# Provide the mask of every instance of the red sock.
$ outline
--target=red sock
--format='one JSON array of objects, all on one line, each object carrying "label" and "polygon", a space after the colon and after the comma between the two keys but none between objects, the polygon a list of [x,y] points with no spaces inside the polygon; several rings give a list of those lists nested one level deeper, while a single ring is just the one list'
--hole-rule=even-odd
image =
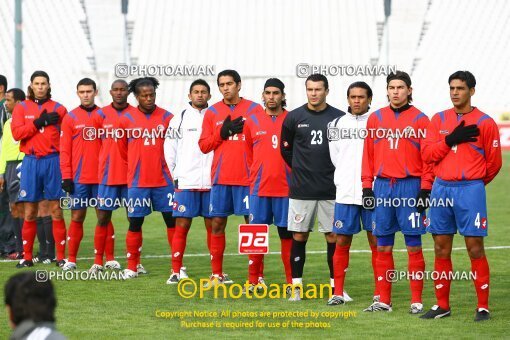
[{"label": "red sock", "polygon": [[350,245],[342,246],[336,245],[335,253],[333,257],[334,271],[334,295],[343,296],[345,276],[349,263],[349,253]]},{"label": "red sock", "polygon": [[[408,252],[408,272],[411,274],[410,277],[411,303],[422,303],[423,281],[423,274],[425,270],[425,263],[423,255],[421,248],[418,252]],[[420,275],[422,279],[417,279]]]},{"label": "red sock", "polygon": [[449,301],[451,280],[450,280],[452,269],[453,271],[451,258],[444,259],[435,257],[434,269],[437,274],[439,278],[436,280],[434,280],[435,293],[437,301],[437,305],[441,308],[446,310],[450,309]]},{"label": "red sock", "polygon": [[114,227],[111,221],[110,221],[107,226],[107,232],[105,242],[104,250],[106,261],[111,261],[115,260],[114,251],[115,240]]},{"label": "red sock", "polygon": [[24,220],[22,228],[22,236],[24,256],[24,260],[29,260],[30,262],[33,258],[33,246],[35,238],[37,231],[37,226],[36,221],[30,221]]},{"label": "red sock", "polygon": [[387,273],[390,271],[394,271],[394,264],[393,255],[391,251],[389,252],[378,252],[376,263],[378,276],[378,286],[380,294],[380,301],[386,304],[391,304],[391,296],[392,282],[387,279]]},{"label": "red sock", "polygon": [[249,262],[248,273],[248,277],[249,283],[253,284],[257,284],[260,271],[260,267],[262,263],[263,259],[263,254],[251,254],[249,255],[248,256]]},{"label": "red sock", "polygon": [[172,254],[172,242],[175,232],[175,227],[169,228],[168,227],[166,228],[167,234],[167,239],[169,246],[170,250],[170,254]]},{"label": "red sock", "polygon": [[62,220],[52,220],[52,228],[55,244],[56,253],[57,261],[62,261],[65,257],[66,234],[66,229],[65,222],[62,218]]},{"label": "red sock", "polygon": [[223,271],[222,267],[223,265],[223,259],[225,248],[225,233],[221,234],[211,234],[211,261],[212,273],[216,275],[222,275]]},{"label": "red sock", "polygon": [[377,259],[377,246],[370,246],[372,254],[371,259],[372,266],[374,279],[374,287],[375,285],[373,296],[377,296],[380,295],[378,288],[377,281],[376,261]]},{"label": "red sock", "polygon": [[142,235],[141,231],[139,232],[133,232],[128,230],[126,238],[127,262],[127,268],[131,270],[136,272],[136,267],[139,262],[141,243],[142,245]]},{"label": "red sock", "polygon": [[71,221],[69,229],[67,241],[68,241],[68,261],[71,262],[76,263],[76,259],[80,244],[83,237],[83,222],[79,222]]},{"label": "red sock", "polygon": [[211,241],[212,227],[206,227],[207,237],[207,246],[210,254],[211,250]]},{"label": "red sock", "polygon": [[138,242],[138,250],[139,248],[138,255],[136,257],[136,265],[139,265],[141,262],[141,254],[143,242],[143,236],[141,232],[140,233],[140,240]]},{"label": "red sock", "polygon": [[287,283],[290,284],[292,283],[291,262],[290,258],[291,256],[292,239],[281,239],[281,259],[283,263]]},{"label": "red sock", "polygon": [[172,248],[171,246],[173,252],[172,257],[172,268],[174,273],[179,273],[182,266],[182,261],[186,246],[188,231],[189,233],[189,228],[185,228],[180,226],[176,226],[176,227],[171,229],[175,229],[175,233],[172,240]]},{"label": "red sock", "polygon": [[262,253],[262,258],[261,262],[259,266],[259,272],[258,276],[263,278],[264,276],[264,257]]},{"label": "red sock", "polygon": [[94,264],[101,265],[102,267],[103,263],[103,255],[105,250],[105,246],[107,235],[107,227],[98,225],[96,225],[94,237],[94,249],[95,257]]},{"label": "red sock", "polygon": [[489,291],[490,278],[490,274],[489,265],[486,256],[476,259],[471,258],[471,271],[475,276],[474,283],[477,295],[478,303],[476,308],[483,308],[488,309]]}]

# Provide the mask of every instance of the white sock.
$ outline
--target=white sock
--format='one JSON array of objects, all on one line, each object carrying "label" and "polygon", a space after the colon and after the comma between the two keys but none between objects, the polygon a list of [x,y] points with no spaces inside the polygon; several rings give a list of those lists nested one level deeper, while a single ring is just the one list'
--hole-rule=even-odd
[{"label": "white sock", "polygon": [[302,278],[292,278],[292,284],[295,285],[302,285]]}]

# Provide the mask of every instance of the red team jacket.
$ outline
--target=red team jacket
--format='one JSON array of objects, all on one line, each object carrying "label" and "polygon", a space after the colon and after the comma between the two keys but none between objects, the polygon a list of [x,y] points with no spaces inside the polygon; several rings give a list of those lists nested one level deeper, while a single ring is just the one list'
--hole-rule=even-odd
[{"label": "red team jacket", "polygon": [[[97,107],[89,113],[79,106],[68,113],[63,120],[60,141],[60,167],[62,175],[62,179],[72,179],[76,182],[82,184],[98,184],[98,157],[101,146],[101,140],[95,137],[95,132],[100,126],[101,117],[98,113],[99,107]],[[94,134],[87,134],[88,130]]]},{"label": "red team jacket", "polygon": [[234,135],[223,141],[220,136],[220,131],[225,118],[230,114],[232,121],[240,116],[246,118],[251,114],[258,111],[264,111],[260,105],[249,100],[241,98],[241,101],[233,108],[221,101],[208,108],[204,116],[201,135],[199,141],[199,146],[202,152],[206,154],[214,150],[214,154],[211,173],[212,184],[249,186],[249,171],[251,164],[251,152],[246,146],[246,138],[244,133]]},{"label": "red team jacket", "polygon": [[262,197],[288,197],[289,191],[290,169],[282,157],[280,151],[280,139],[283,122],[289,112],[285,111],[277,117],[273,119],[264,111],[259,110],[248,116],[243,131],[246,137],[247,146],[252,149],[253,158],[250,170],[250,194]]},{"label": "red team jacket", "polygon": [[[419,135],[419,131],[425,131],[429,123],[429,118],[417,108],[411,106],[406,110],[399,113],[396,113],[388,106],[373,112],[368,119],[367,126],[368,133],[365,139],[364,144],[362,167],[362,188],[371,188],[374,180],[374,176],[386,178],[392,178],[421,177],[421,188],[431,190],[434,178],[432,165],[422,162],[421,153],[421,146],[424,140],[423,135]],[[384,129],[389,129],[392,133],[408,131],[412,129],[414,132],[408,135],[412,138],[378,138],[376,133],[382,133]]]},{"label": "red team jacket", "polygon": [[156,106],[156,109],[150,114],[146,115],[137,108],[125,113],[120,119],[120,128],[127,129],[128,139],[128,162],[127,183],[129,188],[134,187],[161,187],[174,184],[164,157],[164,147],[165,133],[173,116],[170,112]]},{"label": "red team jacket", "polygon": [[[34,155],[37,157],[42,157],[50,154],[59,152],[60,136],[60,125],[64,116],[67,114],[66,108],[60,104],[50,99],[40,105],[31,100],[26,100],[15,106],[12,118],[11,128],[14,139],[20,141],[20,150],[28,155]],[[59,124],[47,126],[38,130],[33,123],[45,109],[48,113],[57,112],[60,117]]]},{"label": "red team jacket", "polygon": [[[427,130],[427,135],[422,152],[424,161],[433,164],[435,175],[443,180],[454,181],[482,179],[486,185],[493,180],[501,168],[502,164],[502,157],[499,132],[497,125],[491,117],[475,108],[467,114],[459,115],[452,108],[434,115]],[[461,121],[465,121],[465,125],[476,124],[480,130],[480,134],[476,142],[464,143],[450,148],[445,142],[445,137],[459,125]]]},{"label": "red team jacket", "polygon": [[111,104],[102,108],[98,112],[102,118],[101,124],[102,132],[101,141],[102,139],[102,146],[99,155],[99,165],[98,167],[99,183],[105,185],[127,185],[127,137],[119,133],[114,135],[115,131],[120,128],[120,118],[128,112],[134,112],[135,108],[129,104],[124,110],[119,111]]}]

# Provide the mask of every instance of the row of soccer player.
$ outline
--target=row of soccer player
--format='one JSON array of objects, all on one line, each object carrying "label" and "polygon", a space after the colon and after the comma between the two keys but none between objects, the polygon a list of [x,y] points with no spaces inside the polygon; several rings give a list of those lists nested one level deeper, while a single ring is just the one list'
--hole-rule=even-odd
[{"label": "row of soccer player", "polygon": [[[472,263],[478,299],[477,319],[488,318],[488,266],[483,249],[483,237],[487,235],[487,218],[484,186],[495,177],[502,165],[497,126],[491,118],[470,105],[475,89],[475,78],[467,71],[456,72],[448,79],[453,108],[435,115],[431,120],[412,104],[411,77],[400,71],[387,77],[387,92],[390,105],[368,114],[372,91],[366,83],[354,83],[348,88],[349,115],[327,104],[328,84],[326,77],[315,74],[305,80],[308,103],[288,113],[285,109],[284,83],[274,78],[268,79],[262,93],[265,108],[240,96],[241,78],[235,70],[224,70],[218,76],[217,81],[223,100],[209,107],[210,89],[206,82],[197,79],[190,87],[190,107],[175,116],[155,105],[157,80],[150,78],[135,79],[129,84],[116,80],[111,87],[112,104],[99,110],[93,103],[97,85],[90,79],[82,79],[76,88],[82,104],[67,114],[65,108],[50,99],[49,76],[40,70],[32,75],[28,99],[14,108],[12,132],[26,156],[23,162],[19,200],[25,202],[23,237],[25,257],[17,266],[30,266],[38,201],[46,197],[51,203],[58,264],[65,270],[76,269],[76,256],[82,237],[86,206],[74,206],[68,234],[68,258],[65,262],[65,225],[58,204],[62,189],[81,202],[98,196],[100,203],[127,197],[129,202],[150,201],[153,209],[162,213],[167,227],[168,241],[172,251],[172,273],[167,283],[176,283],[186,274],[181,262],[192,217],[205,217],[212,271],[210,284],[230,282],[222,268],[227,217],[233,214],[245,216],[246,223],[277,224],[282,247],[282,258],[288,283],[301,284],[306,254],[306,243],[317,216],[319,231],[325,234],[330,275],[335,291],[328,305],[343,304],[347,299],[343,287],[352,235],[360,231],[362,222],[371,247],[375,284],[373,303],[366,311],[391,311],[391,283],[385,276],[394,269],[392,251],[395,231],[403,231],[409,256],[409,272],[420,273],[425,267],[421,246],[421,236],[427,227],[434,236],[436,252],[435,269],[440,272],[451,272],[450,256],[453,236],[457,229],[465,238]],[[128,278],[136,277],[139,268],[143,218],[151,212],[151,206],[134,204],[128,208],[129,226],[126,241],[128,263],[124,275]],[[339,139],[327,141],[328,128],[409,131],[427,130],[427,137],[391,138]],[[383,198],[402,199],[417,198],[419,202],[427,202],[432,190],[432,198],[456,200],[453,207],[431,207],[429,220],[424,216],[425,206],[377,205],[374,211],[363,208],[361,202],[378,201]],[[94,243],[96,258],[92,270],[102,270],[104,246],[112,211],[119,206],[100,205]],[[435,285],[438,302],[424,317],[435,318],[449,315],[449,280],[442,277]],[[83,129],[150,130],[143,138],[84,138]],[[263,255],[249,255],[249,280],[252,285],[263,284]],[[411,279],[411,314],[423,312],[422,298],[423,280]],[[150,135],[168,126],[182,137],[165,139],[163,134]],[[128,93],[134,93],[139,106],[135,109],[127,104]],[[297,286],[291,300],[300,300]]]}]

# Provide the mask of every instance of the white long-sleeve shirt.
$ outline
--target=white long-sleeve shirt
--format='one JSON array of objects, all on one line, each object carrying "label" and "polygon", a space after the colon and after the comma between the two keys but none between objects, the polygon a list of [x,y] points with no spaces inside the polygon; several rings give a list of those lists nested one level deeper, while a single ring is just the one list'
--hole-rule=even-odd
[{"label": "white long-sleeve shirt", "polygon": [[203,154],[200,149],[198,143],[202,128],[202,123],[206,110],[197,110],[190,105],[184,111],[174,116],[169,125],[170,130],[164,144],[164,151],[165,159],[174,179],[178,181],[178,189],[211,189],[211,169],[213,157],[213,151],[207,154]]},{"label": "white long-sleeve shirt", "polygon": [[334,120],[330,123],[328,127],[336,131],[329,131],[328,136],[336,134],[336,138],[329,139],[329,148],[331,160],[335,167],[334,178],[336,189],[336,203],[362,205],[362,188],[361,175],[363,148],[367,121],[370,114],[368,112],[359,116],[349,113]]}]

